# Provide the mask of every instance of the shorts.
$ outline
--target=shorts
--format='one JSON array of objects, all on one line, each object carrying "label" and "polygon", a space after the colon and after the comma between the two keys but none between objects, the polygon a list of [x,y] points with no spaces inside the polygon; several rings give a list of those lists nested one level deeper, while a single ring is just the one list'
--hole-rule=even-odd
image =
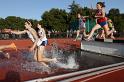
[{"label": "shorts", "polygon": [[42,46],[46,46],[48,44],[48,40],[46,40],[41,43]]},{"label": "shorts", "polygon": [[43,40],[39,40],[37,43],[37,46],[46,46],[48,44],[48,40],[42,41]]},{"label": "shorts", "polygon": [[79,26],[79,30],[85,29],[86,27],[85,23],[84,23],[80,25]]},{"label": "shorts", "polygon": [[43,40],[39,39],[37,43],[37,46],[46,46],[48,44],[48,40],[46,39],[47,40]]},{"label": "shorts", "polygon": [[105,26],[107,23],[105,20],[104,22],[97,23],[102,27]]}]

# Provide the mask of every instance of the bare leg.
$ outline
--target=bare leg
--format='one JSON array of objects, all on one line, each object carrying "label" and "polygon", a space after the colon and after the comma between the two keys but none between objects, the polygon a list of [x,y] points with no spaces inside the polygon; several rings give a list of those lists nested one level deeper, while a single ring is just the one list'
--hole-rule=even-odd
[{"label": "bare leg", "polygon": [[57,59],[55,58],[50,59],[52,58],[44,58],[40,61],[43,62],[47,62],[45,63],[52,62],[56,63],[57,61]]},{"label": "bare leg", "polygon": [[11,45],[1,45],[0,47],[0,51],[4,49],[11,48],[17,50],[16,45],[13,43],[9,44]]},{"label": "bare leg", "polygon": [[80,32],[80,30],[77,30],[76,35],[75,42],[79,36]]},{"label": "bare leg", "polygon": [[40,61],[39,57],[40,59],[40,54],[37,54],[41,52],[38,51],[38,47],[36,47],[34,51],[34,60],[41,63],[43,65],[47,67],[49,67],[47,64],[41,61]]},{"label": "bare leg", "polygon": [[93,35],[96,30],[102,27],[98,24],[96,24],[92,29],[87,39],[90,40],[90,39]]},{"label": "bare leg", "polygon": [[112,34],[114,30],[111,30],[109,31],[108,25],[105,25],[104,28],[106,37],[108,37],[109,34],[110,36],[111,32]]},{"label": "bare leg", "polygon": [[44,46],[41,46],[41,50],[39,46],[38,48],[37,59],[38,63],[39,62],[44,65],[44,66],[49,67],[45,62],[43,59],[46,57],[43,55],[44,51]]},{"label": "bare leg", "polygon": [[34,60],[37,61],[38,61],[38,57],[37,56],[38,52],[38,48],[35,48],[34,53]]},{"label": "bare leg", "polygon": [[86,29],[84,27],[83,32],[84,37],[85,37],[89,36],[86,34]]},{"label": "bare leg", "polygon": [[105,33],[103,29],[100,37],[104,39],[105,39]]},{"label": "bare leg", "polygon": [[56,58],[52,58],[51,60],[51,58],[47,58],[44,56],[44,52],[45,48],[44,46],[40,46],[38,52],[38,61],[49,63],[47,62],[57,62],[57,59]]},{"label": "bare leg", "polygon": [[39,62],[42,64],[46,67],[50,67],[44,62]]},{"label": "bare leg", "polygon": [[113,34],[112,32],[110,38],[112,39],[116,39],[115,38],[113,35]]},{"label": "bare leg", "polygon": [[[9,44],[11,45],[4,45],[0,46],[0,51],[2,51],[4,49],[11,48],[17,50],[16,45],[13,43]],[[9,59],[10,57],[9,53],[5,53],[4,56]]]},{"label": "bare leg", "polygon": [[38,51],[37,55],[38,61],[42,61],[43,59],[44,57],[45,59],[44,52],[44,46],[40,46],[39,48],[38,46]]}]

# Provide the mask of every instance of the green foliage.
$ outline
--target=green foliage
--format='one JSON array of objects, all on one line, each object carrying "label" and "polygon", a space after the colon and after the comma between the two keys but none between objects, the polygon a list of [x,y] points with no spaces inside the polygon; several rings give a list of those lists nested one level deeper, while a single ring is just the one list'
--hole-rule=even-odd
[{"label": "green foliage", "polygon": [[[26,28],[24,27],[24,22],[25,22],[25,20],[28,20],[23,18],[17,17],[16,16],[8,16],[8,17],[6,17],[5,19],[0,18],[0,29],[5,29],[5,28],[13,29],[13,30],[24,30]],[[28,19],[29,21],[33,22],[33,25],[36,25],[37,22],[37,20]],[[33,27],[34,27],[34,26]]]},{"label": "green foliage", "polygon": [[110,10],[108,14],[108,16],[111,20],[112,19],[113,22],[116,30],[119,32],[124,32],[124,22],[123,24],[124,20],[124,14],[120,14],[120,13],[119,9],[116,9],[114,8]]},{"label": "green foliage", "polygon": [[109,10],[109,15],[120,15],[120,13],[119,9],[111,8],[113,9]]},{"label": "green foliage", "polygon": [[42,16],[42,18],[43,26],[47,28],[46,29],[52,30],[53,29],[57,31],[63,31],[67,30],[67,15],[66,11],[61,9],[56,9],[54,8],[52,9],[48,12],[47,10]]},{"label": "green foliage", "polygon": [[0,29],[4,29],[6,27],[6,23],[4,19],[2,18],[0,18]]}]

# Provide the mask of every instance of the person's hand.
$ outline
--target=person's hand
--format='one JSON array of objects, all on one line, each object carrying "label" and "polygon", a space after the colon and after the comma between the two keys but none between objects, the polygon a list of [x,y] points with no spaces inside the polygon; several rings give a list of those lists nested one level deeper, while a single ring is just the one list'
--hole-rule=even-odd
[{"label": "person's hand", "polygon": [[30,21],[26,21],[28,22],[31,27],[32,25]]}]

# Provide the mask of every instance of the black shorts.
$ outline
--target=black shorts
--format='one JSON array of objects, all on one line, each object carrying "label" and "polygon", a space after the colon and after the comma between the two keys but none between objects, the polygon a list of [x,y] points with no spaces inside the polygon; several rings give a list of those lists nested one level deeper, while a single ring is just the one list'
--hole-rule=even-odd
[{"label": "black shorts", "polygon": [[48,40],[46,40],[41,43],[42,46],[46,46],[48,44]]}]

